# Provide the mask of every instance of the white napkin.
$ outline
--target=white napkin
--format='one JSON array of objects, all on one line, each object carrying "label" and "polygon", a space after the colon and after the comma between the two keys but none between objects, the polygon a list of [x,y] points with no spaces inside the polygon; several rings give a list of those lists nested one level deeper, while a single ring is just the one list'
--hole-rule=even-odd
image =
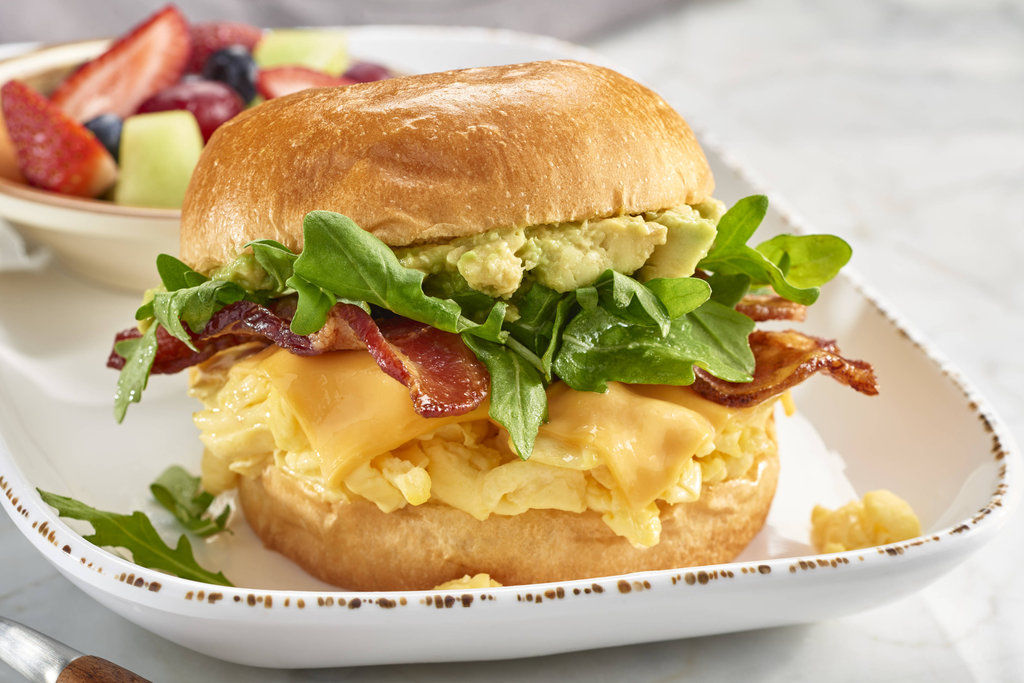
[{"label": "white napkin", "polygon": [[9,223],[0,218],[0,273],[7,272],[35,270],[41,268],[49,261],[50,255],[49,250],[43,247],[35,247],[29,248],[22,237],[17,233]]}]

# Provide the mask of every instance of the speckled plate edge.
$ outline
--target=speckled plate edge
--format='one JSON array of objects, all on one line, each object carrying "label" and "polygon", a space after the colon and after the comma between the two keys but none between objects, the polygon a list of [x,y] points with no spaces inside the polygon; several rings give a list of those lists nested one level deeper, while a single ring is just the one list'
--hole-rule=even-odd
[{"label": "speckled plate edge", "polygon": [[[842,274],[893,327],[931,361],[961,393],[969,408],[992,438],[991,455],[998,464],[997,483],[986,504],[969,517],[929,535],[894,544],[841,553],[743,562],[551,583],[456,591],[379,591],[375,592],[264,590],[215,586],[182,579],[144,568],[89,543],[45,506],[15,463],[0,434],[0,489],[6,510],[22,533],[62,572],[81,581],[100,592],[162,610],[171,611],[169,599],[175,599],[174,612],[185,616],[212,617],[211,610],[279,607],[304,620],[329,621],[339,606],[352,610],[373,605],[383,609],[420,605],[436,608],[470,607],[475,601],[535,604],[575,597],[641,592],[671,585],[701,586],[724,579],[778,581],[791,574],[822,569],[842,570],[851,566],[926,559],[938,553],[941,540],[978,547],[999,530],[1021,498],[1020,456],[1010,434],[996,414],[962,373],[853,271],[846,269]],[[587,49],[552,38],[496,29],[368,26],[349,31],[408,30],[451,34],[528,44],[586,61],[609,64],[607,59]],[[702,147],[715,153],[728,168],[756,189],[766,185],[715,142],[713,135],[700,131]],[[762,189],[786,226],[795,232],[807,232],[804,221],[776,193]],[[304,609],[312,606],[332,607],[336,610]]]}]

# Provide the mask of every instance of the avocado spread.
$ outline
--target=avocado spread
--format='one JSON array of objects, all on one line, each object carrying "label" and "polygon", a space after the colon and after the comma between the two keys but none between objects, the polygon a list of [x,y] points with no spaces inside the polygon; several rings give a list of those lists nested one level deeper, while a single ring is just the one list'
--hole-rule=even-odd
[{"label": "avocado spread", "polygon": [[690,276],[713,242],[716,233],[715,226],[725,207],[715,199],[701,204],[646,213],[641,216],[627,215],[593,220],[518,228],[498,229],[440,244],[432,244],[396,249],[399,260],[405,266],[428,274],[457,273],[474,289],[494,297],[510,297],[519,287],[526,272],[539,283],[562,293],[591,284],[606,270],[612,269],[625,274],[638,272],[641,279]]}]

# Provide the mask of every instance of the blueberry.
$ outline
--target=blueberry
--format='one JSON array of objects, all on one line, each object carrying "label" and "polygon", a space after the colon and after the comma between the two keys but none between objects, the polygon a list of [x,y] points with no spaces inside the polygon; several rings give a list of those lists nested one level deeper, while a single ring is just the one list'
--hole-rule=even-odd
[{"label": "blueberry", "polygon": [[116,161],[119,159],[119,145],[122,128],[122,120],[117,116],[113,114],[107,113],[98,116],[84,123],[85,127],[90,130],[110,153]]},{"label": "blueberry", "polygon": [[203,66],[202,72],[203,78],[222,82],[233,88],[240,96],[244,103],[249,103],[256,95],[256,89],[257,67],[250,52],[244,45],[232,45],[212,53]]}]

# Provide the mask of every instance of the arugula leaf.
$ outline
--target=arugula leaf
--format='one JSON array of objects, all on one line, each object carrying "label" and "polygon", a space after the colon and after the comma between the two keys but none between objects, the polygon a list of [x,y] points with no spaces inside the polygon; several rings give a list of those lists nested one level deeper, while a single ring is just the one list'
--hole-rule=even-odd
[{"label": "arugula leaf", "polygon": [[274,282],[277,290],[283,293],[289,288],[288,281],[294,274],[294,263],[297,257],[292,251],[277,241],[266,239],[249,242],[246,247],[251,248],[256,261],[267,273]]},{"label": "arugula leaf", "polygon": [[296,310],[290,325],[291,330],[296,334],[303,335],[314,334],[324,327],[328,314],[337,301],[335,297],[318,286],[299,276],[294,275],[287,280],[287,285],[298,293],[298,298]]},{"label": "arugula leaf", "polygon": [[125,360],[125,364],[119,373],[114,400],[114,417],[119,424],[123,421],[129,404],[140,402],[143,391],[148,383],[148,379],[157,351],[156,327],[154,323],[148,327],[141,337],[122,341],[116,345],[116,350]]},{"label": "arugula leaf", "polygon": [[198,286],[208,279],[178,259],[168,254],[162,254],[157,255],[156,263],[157,270],[163,284],[168,291]]},{"label": "arugula leaf", "polygon": [[225,526],[230,513],[230,507],[226,507],[216,518],[204,517],[205,513],[214,499],[213,495],[200,489],[200,478],[192,476],[181,466],[172,466],[165,470],[149,487],[155,499],[165,508],[170,511],[185,528],[202,537],[206,537],[225,530]]},{"label": "arugula leaf", "polygon": [[698,278],[687,277],[683,278],[659,278],[651,280],[645,283],[646,287],[657,297],[664,306],[670,318],[677,318],[696,309],[709,299],[712,290],[709,283]]},{"label": "arugula leaf", "polygon": [[574,292],[559,293],[535,282],[526,285],[516,294],[512,301],[519,313],[519,318],[508,324],[511,338],[521,343],[539,358],[539,364],[546,382],[552,382],[552,364],[554,355],[559,345],[561,334],[576,303]]},{"label": "arugula leaf", "polygon": [[575,297],[582,309],[588,311],[597,308],[600,302],[598,291],[595,286],[585,286],[575,290]]},{"label": "arugula leaf", "polygon": [[531,455],[539,428],[547,419],[547,399],[544,383],[538,370],[525,358],[508,347],[463,332],[462,339],[487,368],[491,377],[490,417],[507,429],[518,456],[525,461]]},{"label": "arugula leaf", "polygon": [[693,365],[699,365],[712,374],[728,381],[743,382],[752,380],[754,361],[747,339],[754,325],[751,319],[710,299],[694,312],[672,319],[668,336],[662,338],[653,328],[634,325],[602,308],[582,312],[569,323],[562,336],[561,347],[554,361],[554,372],[573,389],[604,392],[607,388],[606,381],[655,384],[688,385],[694,381]]},{"label": "arugula leaf", "polygon": [[[697,266],[718,276],[733,276],[733,280],[726,283],[728,291],[712,295],[717,300],[734,303],[739,300],[736,296],[743,283],[740,275],[749,279],[749,286],[758,287],[768,285],[779,295],[794,302],[806,305],[813,304],[819,295],[819,286],[832,278],[849,259],[851,249],[844,241],[836,237],[824,235],[800,236],[787,235],[774,238],[763,243],[756,249],[746,244],[764,217],[768,204],[765,196],[755,195],[739,201],[720,219],[716,241],[708,253]],[[716,284],[712,281],[713,292]]]},{"label": "arugula leaf", "polygon": [[668,334],[670,327],[670,318],[664,305],[655,294],[643,284],[630,277],[609,269],[599,276],[594,285],[597,291],[600,302],[606,310],[615,313],[618,317],[638,325],[647,325],[657,327],[663,336]]},{"label": "arugula leaf", "polygon": [[795,235],[783,234],[770,239],[758,245],[756,249],[763,254],[781,270],[789,282],[798,287],[819,287],[834,278],[851,257],[852,250],[848,243],[834,235]]},{"label": "arugula leaf", "polygon": [[717,225],[716,237],[708,256],[721,252],[726,252],[744,247],[765,217],[769,203],[767,197],[763,195],[753,195],[739,200],[722,216]]},{"label": "arugula leaf", "polygon": [[553,361],[561,345],[561,341],[564,330],[569,321],[569,317],[576,303],[572,295],[565,295],[557,304],[551,330],[550,337],[541,357],[541,361],[546,381],[551,382],[553,378]]},{"label": "arugula leaf", "polygon": [[245,299],[246,293],[238,284],[224,280],[207,280],[197,286],[165,292],[157,292],[153,299],[153,314],[157,321],[171,334],[180,340],[193,350],[197,350],[183,324],[187,324],[193,332],[200,332],[215,312],[225,305]]},{"label": "arugula leaf", "polygon": [[742,274],[730,275],[715,273],[710,275],[707,281],[711,288],[711,299],[731,308],[735,306],[745,295],[751,286],[751,277]]},{"label": "arugula leaf", "polygon": [[497,300],[472,288],[461,274],[457,272],[444,271],[426,276],[424,283],[424,290],[428,295],[443,299],[450,299],[456,302],[461,308],[464,315],[476,321],[486,318]]},{"label": "arugula leaf", "polygon": [[232,586],[231,582],[221,572],[213,573],[201,567],[195,560],[190,542],[183,533],[178,540],[177,546],[172,548],[164,542],[146,515],[138,510],[128,515],[99,510],[73,499],[37,489],[44,502],[57,510],[60,516],[85,521],[93,525],[94,533],[83,537],[87,541],[99,546],[124,548],[130,552],[135,563],[148,568],[160,570],[182,578],[224,586]]},{"label": "arugula leaf", "polygon": [[[463,316],[461,308],[455,301],[428,296],[423,290],[424,273],[401,265],[393,251],[379,239],[358,227],[352,220],[340,214],[327,211],[312,211],[304,217],[304,248],[294,264],[295,274],[339,298],[361,301],[384,308],[402,316],[454,333],[466,332],[476,335],[493,336],[493,328],[485,327]],[[502,340],[500,334],[491,341]]]}]

